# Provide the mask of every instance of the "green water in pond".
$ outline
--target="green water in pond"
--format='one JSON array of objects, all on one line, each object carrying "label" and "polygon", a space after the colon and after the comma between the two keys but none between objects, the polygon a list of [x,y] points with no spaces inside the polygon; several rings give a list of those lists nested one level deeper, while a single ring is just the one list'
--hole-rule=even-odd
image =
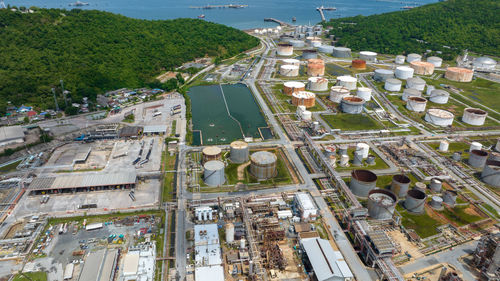
[{"label": "green water in pond", "polygon": [[189,89],[188,95],[191,100],[191,105],[193,125],[193,144],[200,145],[201,140],[203,145],[228,143],[246,137],[261,138],[258,128],[268,126],[250,90],[243,84],[234,84],[232,85],[222,85],[196,86]]}]

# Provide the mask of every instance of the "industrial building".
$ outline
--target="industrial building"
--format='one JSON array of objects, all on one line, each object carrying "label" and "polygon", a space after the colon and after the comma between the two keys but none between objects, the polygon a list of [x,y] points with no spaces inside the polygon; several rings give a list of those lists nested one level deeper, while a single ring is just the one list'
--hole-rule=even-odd
[{"label": "industrial building", "polygon": [[354,276],[343,258],[342,254],[338,251],[334,251],[328,240],[318,238],[300,239],[301,248],[303,249],[303,260],[306,270],[310,272],[311,280],[324,281],[347,281],[354,280]]},{"label": "industrial building", "polygon": [[80,274],[79,281],[93,281],[114,280],[115,270],[117,266],[118,253],[118,249],[101,249],[94,252],[90,252],[86,258],[84,263],[83,268]]},{"label": "industrial building", "polygon": [[72,175],[63,175],[56,177],[40,177],[33,179],[29,186],[29,191],[33,193],[47,192],[52,193],[72,192],[104,190],[113,189],[134,188],[137,182],[137,177],[135,171],[126,172],[111,174],[107,173]]},{"label": "industrial building", "polygon": [[145,135],[165,135],[167,131],[167,125],[146,125],[148,126],[144,126],[143,133]]},{"label": "industrial building", "polygon": [[143,127],[137,126],[126,126],[119,130],[119,137],[122,138],[130,138],[134,139],[139,137],[143,132]]},{"label": "industrial building", "polygon": [[[122,269],[119,281],[147,280],[153,280],[155,272],[156,256],[156,244],[151,242],[147,242],[138,245],[129,247],[128,253],[124,256]],[[114,280],[112,279],[105,279],[108,280]]]},{"label": "industrial building", "polygon": [[495,233],[497,234],[492,234],[483,236],[480,240],[475,251],[473,256],[474,260],[474,265],[481,271],[481,280],[493,281],[500,280],[500,233]]},{"label": "industrial building", "polygon": [[298,210],[300,211],[302,220],[315,220],[318,214],[318,211],[313,202],[311,195],[307,193],[301,192],[302,193],[297,193],[295,196],[295,203],[297,207]]},{"label": "industrial building", "polygon": [[217,224],[206,224],[202,225],[194,225],[195,251],[195,281],[224,281],[224,271],[222,265],[222,261],[219,237]]},{"label": "industrial building", "polygon": [[20,126],[4,126],[0,128],[0,146],[3,146],[11,144],[19,143],[23,143],[25,140],[25,129]]}]

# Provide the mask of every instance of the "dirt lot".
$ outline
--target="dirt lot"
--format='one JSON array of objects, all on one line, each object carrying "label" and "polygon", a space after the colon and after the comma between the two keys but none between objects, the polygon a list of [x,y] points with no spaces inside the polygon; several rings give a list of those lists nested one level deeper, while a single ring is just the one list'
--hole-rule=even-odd
[{"label": "dirt lot", "polygon": [[417,245],[414,243],[409,241],[403,233],[398,230],[393,230],[395,231],[390,231],[386,233],[396,242],[401,246],[401,252],[403,253],[408,252],[412,257],[411,261],[412,260],[420,258],[425,256],[419,251],[419,250]]},{"label": "dirt lot", "polygon": [[447,273],[451,271],[457,272],[460,277],[461,273],[456,270],[453,266],[447,263],[442,263],[428,267],[416,272],[407,274],[404,276],[406,280],[411,281],[422,280],[435,281],[439,281],[441,276],[443,276]]}]

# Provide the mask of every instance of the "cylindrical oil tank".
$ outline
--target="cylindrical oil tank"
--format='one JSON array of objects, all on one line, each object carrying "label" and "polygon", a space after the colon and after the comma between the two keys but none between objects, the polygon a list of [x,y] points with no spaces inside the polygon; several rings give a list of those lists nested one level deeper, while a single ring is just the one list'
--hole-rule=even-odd
[{"label": "cylindrical oil tank", "polygon": [[404,64],[406,57],[402,55],[397,55],[395,59],[395,63],[398,64]]},{"label": "cylindrical oil tank", "polygon": [[299,91],[301,92],[296,92],[292,94],[292,104],[296,106],[302,105],[306,107],[306,108],[313,107],[315,104],[315,97],[317,96],[313,93],[305,91]]},{"label": "cylindrical oil tank", "polygon": [[234,238],[235,232],[234,225],[231,223],[227,223],[225,226],[225,239],[227,243],[231,243],[234,242]]},{"label": "cylindrical oil tank", "polygon": [[280,41],[283,43],[289,43],[292,39],[293,41],[294,37],[290,35],[283,35],[281,36],[280,37]]},{"label": "cylindrical oil tank", "polygon": [[302,111],[301,116],[302,119],[308,121],[309,119],[309,122],[312,118],[312,113],[310,111],[304,110],[306,111]]},{"label": "cylindrical oil tank", "polygon": [[370,62],[375,62],[377,59],[377,53],[369,51],[362,51],[358,54],[360,54],[360,59]]},{"label": "cylindrical oil tank", "polygon": [[421,97],[421,92],[415,89],[407,88],[408,89],[404,89],[402,96],[402,100],[404,101],[408,101],[408,98],[411,97]]},{"label": "cylindrical oil tank", "polygon": [[340,166],[344,167],[348,166],[349,162],[349,156],[345,154],[343,154],[342,156],[341,154],[340,161]]},{"label": "cylindrical oil tank", "polygon": [[246,243],[246,241],[243,237],[240,241],[240,250],[245,249]]},{"label": "cylindrical oil tank", "polygon": [[425,111],[427,100],[424,98],[420,97],[410,96],[408,99],[406,106],[407,109],[411,111],[417,112],[421,112]]},{"label": "cylindrical oil tank", "polygon": [[474,59],[472,64],[475,69],[490,70],[495,70],[497,63],[494,59],[487,57],[483,57],[485,56],[477,58]]},{"label": "cylindrical oil tank", "polygon": [[452,159],[455,161],[460,161],[461,159],[461,153],[459,152],[454,152],[452,156]]},{"label": "cylindrical oil tank", "polygon": [[439,196],[434,195],[431,199],[430,206],[435,209],[439,209],[438,210],[442,208],[443,198]]},{"label": "cylindrical oil tank", "polygon": [[414,73],[418,75],[432,75],[434,71],[434,64],[430,63],[431,62],[414,61],[410,63],[410,67],[414,69],[415,70]]},{"label": "cylindrical oil tank", "polygon": [[395,193],[398,197],[405,197],[409,189],[409,187],[411,180],[406,176],[401,174],[399,175],[394,175],[392,179],[391,187],[391,191]]},{"label": "cylindrical oil tank", "polygon": [[368,210],[368,214],[374,219],[382,220],[391,219],[394,213],[397,200],[396,195],[392,192],[388,190],[380,189],[374,189],[369,192],[368,197],[367,206]]},{"label": "cylindrical oil tank", "polygon": [[484,124],[487,116],[487,112],[481,109],[477,108],[466,108],[463,115],[462,120],[465,123],[472,125],[479,126]]},{"label": "cylindrical oil tank", "polygon": [[283,59],[283,64],[288,65],[295,65],[300,66],[300,60],[296,59],[288,58],[287,59]]},{"label": "cylindrical oil tank", "polygon": [[259,151],[252,154],[250,158],[251,160],[250,173],[258,179],[268,179],[276,176],[277,172],[277,167],[276,169],[277,162],[277,158],[275,154],[270,152],[264,151]]},{"label": "cylindrical oil tank", "polygon": [[394,71],[386,69],[376,69],[374,72],[374,74],[373,79],[377,81],[384,82],[388,79],[393,78],[394,76]]},{"label": "cylindrical oil tank", "polygon": [[362,113],[364,107],[365,101],[364,99],[357,97],[347,96],[349,97],[344,97],[341,102],[341,108],[342,112],[350,114],[358,114]]},{"label": "cylindrical oil tank", "polygon": [[335,47],[326,45],[322,45],[318,47],[318,51],[322,53],[331,54],[333,53],[333,50],[334,48]]},{"label": "cylindrical oil tank", "polygon": [[405,208],[410,212],[415,213],[422,213],[424,210],[427,197],[425,193],[421,191],[416,189],[413,189],[408,191],[404,204]]},{"label": "cylindrical oil tank", "polygon": [[371,155],[369,155],[366,160],[366,164],[369,165],[374,165],[375,163],[375,156]]},{"label": "cylindrical oil tank", "polygon": [[221,159],[221,154],[222,150],[218,147],[214,146],[209,146],[202,149],[202,162],[204,163],[208,161]]},{"label": "cylindrical oil tank", "polygon": [[323,76],[324,74],[325,68],[324,61],[321,59],[309,59],[307,62],[307,75],[312,76]]},{"label": "cylindrical oil tank", "polygon": [[372,92],[371,88],[364,87],[360,87],[358,88],[357,89],[357,97],[359,97],[365,100],[366,101],[370,101],[371,99]]},{"label": "cylindrical oil tank", "polygon": [[346,87],[347,89],[352,90],[356,89],[357,83],[357,78],[350,76],[338,76],[337,79],[337,85]]},{"label": "cylindrical oil tank", "polygon": [[283,91],[286,95],[291,96],[292,94],[293,93],[306,90],[305,89],[305,84],[301,82],[293,81],[288,81],[290,82],[285,82],[283,87]]},{"label": "cylindrical oil tank", "polygon": [[357,143],[356,147],[356,151],[362,151],[362,155],[363,159],[368,157],[369,153],[369,149],[370,149],[369,145],[365,143]]},{"label": "cylindrical oil tank", "polygon": [[473,151],[474,150],[481,150],[482,148],[482,144],[478,142],[471,142],[470,149],[469,147],[469,152]]},{"label": "cylindrical oil tank", "polygon": [[348,145],[346,144],[341,144],[340,146],[339,144],[339,148],[338,150],[340,155],[347,155],[348,153]]},{"label": "cylindrical oil tank", "polygon": [[430,183],[429,187],[432,192],[436,193],[440,193],[442,188],[442,184],[441,180],[440,180],[436,178],[432,178],[430,182]]},{"label": "cylindrical oil tank", "polygon": [[335,57],[343,58],[347,58],[351,57],[351,50],[350,48],[342,47],[334,47],[333,50],[332,55]]},{"label": "cylindrical oil tank", "polygon": [[491,160],[500,161],[500,152],[492,151],[489,154],[489,158],[487,159]]},{"label": "cylindrical oil tank", "polygon": [[406,66],[398,66],[395,71],[395,74],[396,78],[405,80],[409,78],[413,77],[414,71],[414,69]]},{"label": "cylindrical oil tank", "polygon": [[384,85],[384,89],[391,92],[399,92],[401,89],[402,85],[402,81],[394,78],[390,78],[386,80]]},{"label": "cylindrical oil tank", "polygon": [[363,163],[363,152],[359,150],[355,150],[357,151],[354,151],[353,164],[355,166],[361,166]]},{"label": "cylindrical oil tank", "polygon": [[425,193],[425,192],[427,188],[426,184],[425,184],[422,182],[416,182],[415,185],[414,189],[421,191]]},{"label": "cylindrical oil tank", "polygon": [[436,89],[431,91],[429,99],[431,102],[439,104],[446,104],[448,101],[449,97],[449,93],[446,91],[438,89]]},{"label": "cylindrical oil tank", "polygon": [[424,120],[434,125],[444,127],[452,125],[454,119],[454,115],[450,112],[445,110],[434,108],[432,108],[427,110]]},{"label": "cylindrical oil tank", "polygon": [[432,56],[427,58],[427,62],[428,62],[434,65],[434,67],[441,67],[442,63],[443,60],[441,58],[434,56]]},{"label": "cylindrical oil tank", "polygon": [[406,59],[407,62],[410,63],[416,61],[421,61],[422,56],[418,54],[412,53],[410,55],[409,53]]},{"label": "cylindrical oil tank", "polygon": [[312,41],[308,44],[312,47],[316,48],[322,45],[322,41],[320,40],[314,40]]},{"label": "cylindrical oil tank", "polygon": [[280,68],[280,74],[284,76],[291,77],[298,76],[299,72],[299,66],[293,65],[281,65]]},{"label": "cylindrical oil tank", "polygon": [[446,70],[445,74],[445,78],[452,81],[463,82],[471,82],[473,77],[474,71],[469,69],[457,67],[448,67]]},{"label": "cylindrical oil tank", "polygon": [[435,86],[431,85],[427,85],[426,94],[427,95],[431,95],[431,93],[434,89],[435,91]]},{"label": "cylindrical oil tank", "polygon": [[371,190],[375,189],[376,187],[377,176],[372,172],[368,170],[352,170],[351,175],[350,188],[353,194],[359,197],[366,198]]},{"label": "cylindrical oil tank", "polygon": [[317,51],[313,49],[302,50],[302,59],[306,60],[311,59],[316,59],[317,57]]},{"label": "cylindrical oil tank", "polygon": [[291,39],[289,43],[295,48],[301,48],[305,46],[305,42],[303,40],[299,40],[293,39],[292,41]]},{"label": "cylindrical oil tank", "polygon": [[320,41],[321,43],[321,39],[320,37],[316,37],[312,36],[310,37],[306,37],[306,43],[310,44],[315,41]]},{"label": "cylindrical oil tank", "polygon": [[439,151],[443,152],[447,152],[449,148],[449,142],[445,140],[441,140],[440,143],[439,147]]},{"label": "cylindrical oil tank", "polygon": [[224,184],[225,180],[224,165],[224,163],[218,160],[213,160],[206,162],[204,165],[204,182],[209,186],[219,186],[223,184]]},{"label": "cylindrical oil tank", "polygon": [[349,89],[346,88],[342,86],[332,86],[330,89],[330,99],[331,101],[336,103],[340,103],[344,97],[349,96],[350,92]]},{"label": "cylindrical oil tank", "polygon": [[448,205],[453,206],[456,204],[456,201],[458,194],[456,191],[452,190],[446,190],[443,194],[443,199],[444,203]]},{"label": "cylindrical oil tank", "polygon": [[248,161],[249,157],[249,147],[247,143],[243,141],[233,141],[230,145],[230,160],[234,163],[244,163]]},{"label": "cylindrical oil tank", "polygon": [[361,70],[365,70],[366,68],[366,62],[365,60],[355,59],[356,60],[352,60],[352,65],[351,65],[353,69]]},{"label": "cylindrical oil tank", "polygon": [[419,77],[414,77],[407,79],[407,81],[406,88],[415,89],[419,91],[424,91],[426,83],[424,80]]},{"label": "cylindrical oil tank", "polygon": [[500,187],[500,161],[490,160],[488,160],[482,171],[481,176],[482,181],[492,186],[496,187]]},{"label": "cylindrical oil tank", "polygon": [[487,152],[483,150],[472,150],[469,155],[468,164],[472,167],[477,168],[481,168],[485,165],[488,158],[488,152]]},{"label": "cylindrical oil tank", "polygon": [[293,55],[293,45],[292,45],[289,43],[279,43],[277,47],[277,55],[280,56],[289,56]]},{"label": "cylindrical oil tank", "polygon": [[328,79],[321,77],[312,77],[308,78],[308,90],[313,91],[320,91],[320,92],[329,90],[328,89]]}]

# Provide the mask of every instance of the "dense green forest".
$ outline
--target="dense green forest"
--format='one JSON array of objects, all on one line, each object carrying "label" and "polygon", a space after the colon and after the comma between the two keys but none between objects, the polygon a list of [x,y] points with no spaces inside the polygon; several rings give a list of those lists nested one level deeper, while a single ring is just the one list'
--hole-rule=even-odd
[{"label": "dense green forest", "polygon": [[99,11],[44,9],[36,9],[34,13],[22,13],[0,8],[0,113],[4,112],[8,100],[16,105],[25,104],[35,105],[43,109],[54,107],[51,88],[56,86],[56,92],[61,93],[59,80],[64,79],[64,88],[70,91],[72,100],[78,103],[84,95],[93,100],[98,93],[123,87],[133,88],[147,86],[161,71],[171,69],[197,57],[210,56],[226,58],[258,45],[259,40],[239,30],[222,25],[195,19],[158,20],[152,21],[127,18],[123,16]]},{"label": "dense green forest", "polygon": [[350,47],[355,50],[373,50],[381,53],[396,54],[415,52],[421,53],[429,49],[435,51],[442,51],[448,59],[466,49],[483,54],[500,55],[500,0],[449,0],[414,8],[410,10],[367,16],[359,16],[332,20],[323,24],[334,27],[331,32],[338,40],[337,45]]}]

